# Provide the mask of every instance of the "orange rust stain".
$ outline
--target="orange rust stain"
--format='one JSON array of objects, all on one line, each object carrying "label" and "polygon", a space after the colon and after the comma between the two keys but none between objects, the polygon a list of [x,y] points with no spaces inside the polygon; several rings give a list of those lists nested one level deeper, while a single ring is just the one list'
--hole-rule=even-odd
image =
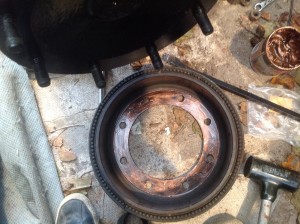
[{"label": "orange rust stain", "polygon": [[298,156],[294,155],[289,155],[287,159],[287,161],[283,162],[282,165],[285,169],[286,168],[291,170],[298,171],[299,173],[300,169],[300,158]]}]

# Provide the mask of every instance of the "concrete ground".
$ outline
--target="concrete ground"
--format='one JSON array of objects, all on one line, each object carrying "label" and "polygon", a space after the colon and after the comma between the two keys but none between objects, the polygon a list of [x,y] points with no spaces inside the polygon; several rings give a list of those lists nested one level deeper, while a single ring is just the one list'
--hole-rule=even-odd
[{"label": "concrete ground", "polygon": [[[95,111],[101,100],[101,92],[96,87],[90,74],[84,75],[70,75],[64,76],[54,75],[51,86],[46,88],[39,88],[36,82],[32,81],[40,110],[53,150],[63,189],[66,195],[73,192],[81,192],[87,195],[92,201],[102,224],[115,224],[123,212],[103,191],[96,179],[91,168],[88,150],[88,140],[90,125]],[[273,19],[269,22],[262,20],[252,23],[248,19],[247,15],[256,1],[251,1],[251,5],[246,7],[239,5],[230,5],[226,0],[219,0],[209,15],[215,30],[212,35],[205,37],[197,26],[182,38],[166,48],[160,53],[171,53],[180,58],[194,68],[246,90],[249,84],[264,85],[269,77],[258,75],[250,68],[249,57],[252,48],[249,41],[259,22],[267,27],[273,26],[280,14],[288,10],[288,0],[277,1],[264,10],[271,13]],[[258,214],[260,199],[260,189],[257,184],[244,177],[241,170],[233,187],[223,199],[215,206],[205,213],[189,220],[177,222],[181,224],[215,223],[222,220],[226,220],[231,217],[235,217],[243,223],[256,223]],[[247,133],[247,126],[245,115],[241,114],[245,133],[245,155],[252,155],[279,164],[287,160],[288,156],[296,154],[296,149],[292,148],[289,144],[282,141],[270,141],[260,138],[255,138]],[[293,194],[280,191],[273,207],[271,223],[296,223],[299,211],[290,203]],[[114,70],[107,78],[107,84],[106,93],[123,78],[133,73],[132,66],[128,65]],[[140,122],[145,122],[150,119],[155,119],[155,113],[165,111],[165,118],[172,116],[172,108],[157,108],[148,117],[142,118]],[[239,104],[245,100],[232,94],[225,92],[239,111]],[[176,160],[168,156],[170,164],[176,164]],[[133,150],[138,150],[134,145],[138,140],[133,138]],[[184,172],[185,167],[180,167],[179,172]],[[296,7],[300,10],[298,1]],[[172,175],[179,175],[175,171]],[[154,136],[149,136],[155,140]],[[142,160],[140,166],[144,164]]]}]

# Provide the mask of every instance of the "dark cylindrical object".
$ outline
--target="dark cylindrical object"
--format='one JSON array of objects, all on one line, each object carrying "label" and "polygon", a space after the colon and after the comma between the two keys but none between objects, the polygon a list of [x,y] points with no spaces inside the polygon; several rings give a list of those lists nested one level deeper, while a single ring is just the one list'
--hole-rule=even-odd
[{"label": "dark cylindrical object", "polygon": [[299,187],[299,174],[294,171],[288,170],[284,168],[276,166],[273,164],[253,157],[249,157],[245,165],[244,172],[245,177],[246,177],[262,182],[263,188],[261,198],[267,200],[272,201],[272,202],[276,199],[277,190],[280,188],[291,191],[296,191]]},{"label": "dark cylindrical object", "polygon": [[204,35],[208,35],[212,33],[213,31],[213,27],[208,17],[206,12],[205,11],[204,7],[202,6],[201,2],[196,0],[195,3],[195,4],[192,9],[193,14],[202,31]]},{"label": "dark cylindrical object", "polygon": [[104,88],[106,85],[106,83],[105,78],[103,74],[105,72],[101,71],[101,70],[98,64],[96,63],[94,63],[91,67],[91,72],[93,76],[96,86],[100,89]]},{"label": "dark cylindrical object", "polygon": [[19,36],[14,26],[12,18],[10,14],[6,13],[6,14],[1,15],[1,21],[3,28],[3,32],[5,36],[5,44],[6,48],[9,52],[14,54],[18,54],[22,52],[24,48],[23,41]]},{"label": "dark cylindrical object", "polygon": [[36,57],[32,59],[33,68],[35,73],[35,76],[39,86],[41,87],[45,87],[49,86],[51,82],[50,81],[49,75],[45,66],[45,64],[42,58]]},{"label": "dark cylindrical object", "polygon": [[152,62],[154,68],[157,69],[162,69],[163,67],[163,63],[160,56],[156,46],[154,45],[150,45],[146,47],[146,50],[149,55]]},{"label": "dark cylindrical object", "polygon": [[33,68],[35,73],[36,79],[40,87],[46,87],[50,85],[50,80],[48,72],[45,63],[43,55],[35,38],[32,33],[31,26],[31,12],[34,0],[25,1],[21,0],[13,1],[13,5],[14,13],[18,15],[16,20],[20,34],[24,42],[24,46],[27,52]]}]

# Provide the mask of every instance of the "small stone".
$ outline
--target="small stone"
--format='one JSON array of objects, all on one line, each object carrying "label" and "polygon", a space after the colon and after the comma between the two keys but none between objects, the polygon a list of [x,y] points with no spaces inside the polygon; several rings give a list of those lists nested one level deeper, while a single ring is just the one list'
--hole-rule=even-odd
[{"label": "small stone", "polygon": [[265,29],[262,25],[258,25],[256,29],[256,34],[259,36],[257,37],[263,38],[265,34]]},{"label": "small stone", "polygon": [[142,69],[143,65],[141,61],[136,61],[130,64],[133,70],[136,71]]},{"label": "small stone", "polygon": [[247,103],[248,102],[245,101],[241,102],[238,106],[239,110],[243,113],[247,113]]},{"label": "small stone", "polygon": [[191,52],[192,52],[192,49],[190,45],[186,44],[181,44],[183,45],[177,46],[178,54],[180,57],[183,57],[187,55]]},{"label": "small stone", "polygon": [[271,14],[267,12],[262,12],[261,14],[261,18],[267,21],[270,21],[271,19]]},{"label": "small stone", "polygon": [[63,145],[63,138],[61,137],[57,137],[53,142],[52,146],[53,145],[55,147],[62,147]]},{"label": "small stone", "polygon": [[73,161],[77,159],[77,157],[75,153],[64,148],[61,148],[58,153],[59,157],[62,162],[69,162]]}]

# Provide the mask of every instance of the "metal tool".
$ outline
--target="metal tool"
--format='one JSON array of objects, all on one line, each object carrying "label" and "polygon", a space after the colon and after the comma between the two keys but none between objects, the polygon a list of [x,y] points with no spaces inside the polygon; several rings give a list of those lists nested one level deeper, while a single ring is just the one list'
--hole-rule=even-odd
[{"label": "metal tool", "polygon": [[[276,111],[282,114],[298,121],[300,121],[300,114],[294,111],[288,109],[272,102],[265,99],[249,92],[232,85],[217,79],[209,75],[202,73],[201,74],[212,81],[216,84],[221,88],[225,90],[235,94],[246,99],[254,102],[259,104]],[[179,59],[172,55],[166,54],[164,54],[162,58],[163,60],[164,61],[170,65],[177,67],[185,68],[194,71],[199,72],[187,66],[179,60]]]},{"label": "metal tool", "polygon": [[244,169],[244,173],[245,177],[247,177],[257,181],[261,183],[262,185],[261,200],[262,198],[261,205],[258,223],[261,224],[267,224],[270,217],[270,215],[272,204],[276,198],[278,189],[282,189],[287,190],[292,192],[296,191],[299,187],[300,182],[299,181],[300,176],[298,172],[288,170],[265,161],[255,158],[251,156],[247,160]]},{"label": "metal tool", "polygon": [[274,2],[276,0],[265,0],[265,1],[255,4],[254,9],[255,10],[261,11],[270,4]]}]

